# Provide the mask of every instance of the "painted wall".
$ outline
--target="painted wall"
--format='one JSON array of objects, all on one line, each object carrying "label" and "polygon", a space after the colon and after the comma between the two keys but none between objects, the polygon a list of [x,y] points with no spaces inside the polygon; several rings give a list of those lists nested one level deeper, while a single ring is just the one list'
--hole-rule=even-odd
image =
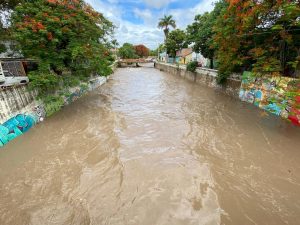
[{"label": "painted wall", "polygon": [[218,85],[216,79],[218,70],[203,68],[197,68],[195,73],[187,71],[185,66],[177,66],[164,63],[155,63],[156,68],[174,75],[180,76],[188,80],[220,90],[224,93],[233,97],[241,99],[241,100],[255,105],[273,114],[280,116],[298,126],[300,126],[300,79],[295,79],[284,77],[269,77],[259,78],[248,72],[243,73],[242,80],[238,79],[239,75],[233,73],[224,86]]},{"label": "painted wall", "polygon": [[274,114],[282,117],[290,121],[295,125],[300,126],[300,80],[291,78],[283,77],[270,77],[272,76],[262,78],[254,76],[251,72],[244,72],[239,96],[241,100],[251,103],[262,109]]},{"label": "painted wall", "polygon": [[207,65],[209,60],[202,55],[201,53],[197,53],[193,52],[192,55],[192,61],[196,61],[200,63],[203,67]]},{"label": "painted wall", "polygon": [[[36,100],[36,93],[29,91],[27,86],[18,86],[8,89],[4,90],[0,90],[0,148],[6,144],[10,141],[27,132],[31,128],[38,123],[43,121],[46,115],[45,109],[42,103]],[[69,89],[70,95],[66,96],[64,100],[64,105],[67,105],[75,101],[82,96],[104,84],[108,78],[104,77],[95,77],[90,79],[88,83],[82,83],[80,86]]]},{"label": "painted wall", "polygon": [[180,64],[187,64],[192,61],[193,58],[191,57],[194,55],[190,54],[184,57],[181,57],[180,60]]},{"label": "painted wall", "polygon": [[31,114],[19,114],[13,117],[4,123],[0,125],[0,147],[4,146],[6,144],[10,141],[20,136],[25,133],[31,128],[39,122],[42,121],[45,115],[45,111],[43,107],[37,106],[36,106]]},{"label": "painted wall", "polygon": [[38,103],[34,103],[35,102],[36,94],[35,92],[29,91],[27,87],[23,85],[24,86],[17,86],[12,88],[8,88],[3,90],[0,90],[0,124],[3,123],[10,118],[18,114],[22,114],[22,113],[26,112],[36,105]]}]

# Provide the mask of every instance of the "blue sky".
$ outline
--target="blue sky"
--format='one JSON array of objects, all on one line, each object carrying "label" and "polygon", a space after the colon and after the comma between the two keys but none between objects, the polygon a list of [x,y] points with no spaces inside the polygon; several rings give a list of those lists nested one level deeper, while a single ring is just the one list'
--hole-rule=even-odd
[{"label": "blue sky", "polygon": [[119,42],[121,44],[128,42],[134,44],[144,44],[148,47],[153,49],[157,47],[159,43],[162,43],[164,38],[162,30],[157,28],[158,19],[164,16],[164,14],[173,15],[179,28],[184,29],[186,25],[192,22],[196,14],[201,14],[207,11],[211,11],[213,8],[213,2],[216,0],[84,0],[93,6],[96,10],[102,13],[117,26],[115,37]]}]

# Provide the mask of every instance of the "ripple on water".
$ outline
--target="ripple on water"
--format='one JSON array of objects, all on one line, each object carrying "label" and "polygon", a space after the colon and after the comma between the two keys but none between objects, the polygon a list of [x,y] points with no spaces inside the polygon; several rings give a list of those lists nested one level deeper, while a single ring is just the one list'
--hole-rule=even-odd
[{"label": "ripple on water", "polygon": [[71,224],[152,225],[188,225],[228,224],[232,225],[263,224],[298,224],[300,209],[300,195],[299,191],[300,175],[300,132],[288,123],[272,116],[262,118],[258,109],[221,94],[209,88],[197,85],[150,68],[119,69],[104,86],[73,103],[26,134],[12,142],[0,151],[0,224],[12,225],[21,224],[35,225],[46,224],[67,225]]}]

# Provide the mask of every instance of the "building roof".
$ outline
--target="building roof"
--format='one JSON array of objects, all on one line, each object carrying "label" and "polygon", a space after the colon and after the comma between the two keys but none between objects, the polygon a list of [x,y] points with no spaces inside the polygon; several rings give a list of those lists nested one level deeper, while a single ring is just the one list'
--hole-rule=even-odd
[{"label": "building roof", "polygon": [[182,49],[176,52],[176,56],[180,57],[184,57],[193,53],[193,49],[191,48],[185,48],[183,49]]}]

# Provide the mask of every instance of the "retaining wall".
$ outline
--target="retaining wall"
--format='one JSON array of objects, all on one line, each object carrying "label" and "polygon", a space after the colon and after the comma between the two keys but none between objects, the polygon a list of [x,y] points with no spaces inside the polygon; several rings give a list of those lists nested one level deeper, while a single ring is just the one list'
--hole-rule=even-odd
[{"label": "retaining wall", "polygon": [[196,72],[193,72],[187,71],[185,66],[180,66],[169,64],[158,62],[159,63],[155,63],[155,68],[160,69],[158,70],[164,71],[173,75],[180,76],[190,81],[194,82],[214,88],[226,94],[235,98],[239,98],[239,93],[241,84],[241,80],[240,80],[236,78],[229,78],[226,83],[227,84],[221,85],[220,86],[217,82],[217,70],[215,70],[204,68],[198,68],[197,67]]},{"label": "retaining wall", "polygon": [[[46,115],[45,108],[41,101],[36,100],[36,92],[29,91],[28,86],[16,86],[4,90],[0,90],[0,148],[6,144],[10,141],[16,138],[26,132],[31,128],[38,123],[43,121]],[[71,88],[69,89],[70,95],[64,98],[64,105],[67,105],[76,100],[88,92],[93,90],[104,84],[110,77],[95,77],[90,79],[88,83],[82,83],[80,86]]]},{"label": "retaining wall", "polygon": [[185,66],[179,66],[160,62],[155,64],[156,68],[174,75],[180,76],[188,80],[211,87],[215,88],[233,97],[238,98],[242,101],[252,104],[268,112],[282,117],[297,126],[300,126],[300,80],[296,78],[278,77],[266,76],[262,77],[258,77],[249,72],[244,72],[241,80],[239,79],[237,74],[233,74],[229,79],[228,77],[226,84],[222,85],[217,84],[217,70],[213,70],[205,68],[198,68],[195,73],[187,71]]}]

